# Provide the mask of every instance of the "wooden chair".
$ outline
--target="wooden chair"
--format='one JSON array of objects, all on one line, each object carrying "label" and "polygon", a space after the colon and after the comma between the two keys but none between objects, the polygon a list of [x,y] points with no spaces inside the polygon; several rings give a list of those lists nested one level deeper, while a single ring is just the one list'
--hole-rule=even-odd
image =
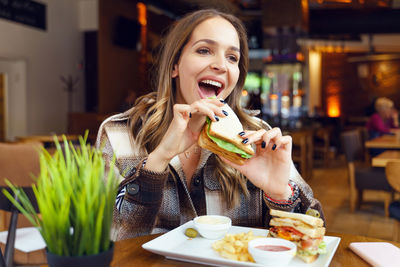
[{"label": "wooden chair", "polygon": [[[392,187],[396,193],[400,194],[400,162],[389,162],[386,164],[385,171],[387,180]],[[395,228],[395,232],[394,241],[400,242],[400,221],[396,219]]]},{"label": "wooden chair", "polygon": [[[0,265],[6,267],[10,267],[13,265],[14,253],[14,249],[16,238],[16,233],[19,213],[18,209],[9,201],[3,193],[3,189],[7,190],[10,194],[16,196],[12,192],[10,188],[6,187],[0,186],[0,211],[7,212],[11,213],[11,217],[9,221],[8,232],[6,242],[4,248],[4,255],[0,249]],[[34,193],[31,187],[21,187],[34,205],[36,212],[39,212]]]},{"label": "wooden chair", "polygon": [[362,139],[363,149],[365,160],[366,162],[370,162],[371,160],[370,154],[368,150],[365,146],[365,143],[368,139],[368,131],[366,127],[365,126],[363,127],[357,127],[357,130],[360,131]]},{"label": "wooden chair", "polygon": [[392,198],[392,188],[386,179],[385,170],[386,169],[377,167],[375,168],[370,166],[369,162],[365,162],[364,156],[363,143],[361,133],[359,130],[352,130],[341,133],[342,148],[344,152],[348,166],[348,170],[350,190],[350,210],[353,212],[361,205],[363,197],[363,190],[376,190],[381,192],[383,197],[385,209],[385,214],[388,218],[389,214],[388,208]]},{"label": "wooden chair", "polygon": [[[23,188],[33,200],[33,196],[31,186],[34,182],[31,175],[37,176],[40,170],[38,149],[41,147],[41,143],[0,143],[0,189],[9,187],[4,183],[6,178],[15,185]],[[20,251],[14,249],[15,232],[17,227],[32,226],[22,214],[18,215],[18,212],[5,196],[0,191],[1,226],[3,231],[8,228],[8,233],[6,245],[4,251],[4,260],[7,267],[12,265],[13,261],[17,264],[25,265],[26,264],[42,264],[46,263],[45,251],[43,250],[27,253]]]},{"label": "wooden chair", "polygon": [[385,169],[386,177],[389,183],[392,187],[397,193],[400,193],[400,162],[393,161],[389,161],[386,165]]},{"label": "wooden chair", "polygon": [[329,165],[329,157],[330,137],[330,129],[326,128],[322,128],[315,130],[313,136],[313,148],[314,158],[317,159],[321,158],[323,165],[325,167]]},{"label": "wooden chair", "polygon": [[313,156],[313,145],[314,147],[313,141],[313,137],[312,132],[308,132],[310,133],[306,135],[307,153],[307,179],[311,179],[313,176],[314,161]]},{"label": "wooden chair", "polygon": [[298,164],[300,170],[299,171],[303,178],[303,179],[307,180],[312,178],[313,159],[312,158],[312,134],[308,131],[301,131],[297,132],[290,133],[293,142],[292,157],[294,163]]}]

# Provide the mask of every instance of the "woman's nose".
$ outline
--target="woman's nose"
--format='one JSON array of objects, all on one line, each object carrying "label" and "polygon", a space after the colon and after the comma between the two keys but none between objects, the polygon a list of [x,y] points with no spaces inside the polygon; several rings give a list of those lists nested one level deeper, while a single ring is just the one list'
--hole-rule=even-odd
[{"label": "woman's nose", "polygon": [[212,69],[223,72],[227,70],[226,65],[225,58],[221,56],[217,56],[212,63],[211,66]]}]

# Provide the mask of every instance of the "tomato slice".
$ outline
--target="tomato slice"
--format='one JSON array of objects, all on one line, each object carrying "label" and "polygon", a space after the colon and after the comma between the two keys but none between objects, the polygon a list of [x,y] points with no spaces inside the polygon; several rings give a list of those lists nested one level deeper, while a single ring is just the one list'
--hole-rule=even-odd
[{"label": "tomato slice", "polygon": [[269,230],[274,232],[280,237],[287,240],[291,241],[300,239],[305,235],[291,227],[272,227],[274,228]]},{"label": "tomato slice", "polygon": [[291,233],[289,234],[295,235],[301,237],[305,236],[304,235],[304,234],[295,229],[291,227],[280,227],[280,230],[286,232]]},{"label": "tomato slice", "polygon": [[306,240],[302,240],[301,242],[301,246],[304,250],[305,249],[309,248],[313,246],[315,242],[313,241],[316,241],[312,239],[308,239]]}]

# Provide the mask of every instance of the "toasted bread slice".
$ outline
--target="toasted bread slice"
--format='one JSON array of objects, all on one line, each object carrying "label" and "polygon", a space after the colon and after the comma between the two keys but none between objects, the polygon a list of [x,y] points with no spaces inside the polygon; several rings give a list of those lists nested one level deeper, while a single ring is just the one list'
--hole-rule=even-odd
[{"label": "toasted bread slice", "polygon": [[227,112],[228,112],[228,116],[219,118],[219,121],[215,121],[211,122],[210,128],[209,130],[209,134],[225,141],[229,142],[233,144],[247,153],[254,156],[254,150],[250,144],[242,144],[243,139],[237,134],[243,131],[243,127],[240,121],[233,110],[226,104],[221,108]]},{"label": "toasted bread slice", "polygon": [[313,262],[318,258],[319,254],[313,255],[301,255],[297,253],[296,256],[303,260],[305,263],[309,263],[308,264]]},{"label": "toasted bread slice", "polygon": [[302,221],[303,222],[313,227],[322,227],[324,223],[322,219],[320,218],[314,217],[309,215],[298,213],[289,212],[271,209],[270,211],[270,215],[274,217],[280,217],[289,218]]},{"label": "toasted bread slice", "polygon": [[298,231],[309,237],[314,238],[319,238],[325,235],[325,227],[312,227],[307,224],[303,223],[302,221],[288,218],[274,218],[270,220],[270,225],[272,226],[285,227],[292,227]]},{"label": "toasted bread slice", "polygon": [[208,137],[206,131],[207,127],[204,127],[198,139],[198,143],[200,147],[204,148],[210,151],[227,159],[232,162],[237,164],[242,165],[244,164],[246,159],[243,158],[239,155],[235,153],[227,151],[221,148]]}]

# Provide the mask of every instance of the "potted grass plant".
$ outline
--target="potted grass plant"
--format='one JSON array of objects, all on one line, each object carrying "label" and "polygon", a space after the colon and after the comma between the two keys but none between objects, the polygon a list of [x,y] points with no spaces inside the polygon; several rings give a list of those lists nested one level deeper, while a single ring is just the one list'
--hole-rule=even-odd
[{"label": "potted grass plant", "polygon": [[118,185],[114,175],[114,164],[111,165],[107,175],[105,169],[105,162],[100,151],[86,143],[88,133],[86,131],[85,138],[80,137],[77,148],[70,142],[68,143],[65,137],[61,145],[55,138],[56,150],[52,155],[44,147],[40,152],[40,172],[36,180],[36,184],[32,185],[39,209],[40,215],[36,213],[26,194],[21,189],[14,186],[8,181],[7,182],[15,197],[5,190],[2,191],[7,197],[27,218],[40,232],[46,244],[48,264],[52,267],[57,266],[109,266],[113,255],[113,244],[110,237],[113,207]]}]

